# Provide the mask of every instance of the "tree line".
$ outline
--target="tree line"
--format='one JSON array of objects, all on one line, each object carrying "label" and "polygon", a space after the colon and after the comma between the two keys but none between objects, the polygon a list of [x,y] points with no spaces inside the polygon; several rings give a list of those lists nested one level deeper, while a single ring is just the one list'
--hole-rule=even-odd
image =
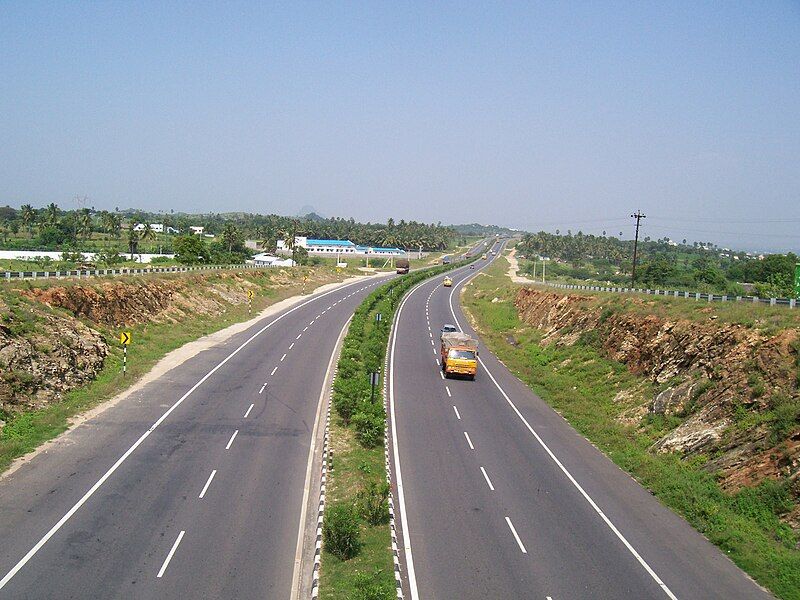
[{"label": "tree line", "polygon": [[[637,265],[637,285],[679,289],[695,289],[742,296],[747,292],[743,284],[753,284],[753,293],[765,297],[791,297],[794,293],[793,285],[795,265],[799,257],[791,252],[784,254],[769,254],[760,260],[743,251],[724,249],[711,242],[673,242],[668,238],[654,240],[647,236],[639,242]],[[562,276],[582,280],[605,281],[621,285],[630,285],[634,241],[610,236],[568,232],[564,235],[542,231],[524,235],[517,247],[522,256],[532,259],[543,256],[553,259],[555,264],[547,266],[552,276]]]},{"label": "tree line", "polygon": [[[136,253],[144,243],[156,240],[155,232],[148,228],[137,232],[132,229],[135,223],[149,224],[158,223],[187,235],[190,226],[203,226],[207,234],[224,237],[220,244],[229,251],[243,250],[243,239],[257,240],[262,248],[268,251],[274,250],[278,239],[297,236],[333,239],[348,239],[358,244],[370,246],[386,246],[428,251],[445,250],[458,235],[453,229],[442,225],[390,219],[385,223],[360,223],[351,218],[323,218],[313,213],[299,218],[294,218],[272,214],[228,213],[195,214],[181,213],[155,213],[137,210],[96,210],[91,207],[65,211],[53,203],[38,210],[27,203],[18,209],[8,206],[0,208],[0,244],[5,248],[18,248],[47,250],[67,247],[88,251],[108,248],[109,244]],[[160,240],[165,251],[173,250],[175,236],[161,236]]]}]

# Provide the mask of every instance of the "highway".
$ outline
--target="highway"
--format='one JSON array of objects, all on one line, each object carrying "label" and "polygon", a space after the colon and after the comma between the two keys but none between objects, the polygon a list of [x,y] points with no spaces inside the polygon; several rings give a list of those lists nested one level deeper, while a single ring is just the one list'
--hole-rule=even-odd
[{"label": "highway", "polygon": [[389,404],[393,484],[400,522],[400,548],[406,598],[429,600],[502,598],[554,600],[583,598],[602,599],[749,599],[770,597],[702,536],[605,457],[515,377],[481,343],[481,363],[476,381],[444,379],[438,361],[439,330],[444,323],[452,323],[475,336],[459,306],[459,290],[475,272],[463,267],[455,272],[453,289],[442,287],[442,275],[421,284],[406,296],[398,312],[389,348]]},{"label": "highway", "polygon": [[360,301],[386,277],[373,277],[309,297],[273,315],[182,364],[126,399],[69,432],[48,453],[42,453],[0,482],[0,598],[29,599],[141,598],[289,598],[292,585],[313,431],[322,392],[338,337]]}]

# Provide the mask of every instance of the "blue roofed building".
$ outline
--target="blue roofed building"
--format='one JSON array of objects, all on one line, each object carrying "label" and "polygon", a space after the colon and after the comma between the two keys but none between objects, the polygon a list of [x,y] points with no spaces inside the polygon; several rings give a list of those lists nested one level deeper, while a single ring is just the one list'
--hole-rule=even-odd
[{"label": "blue roofed building", "polygon": [[[389,257],[394,256],[403,256],[407,253],[402,249],[398,248],[374,247],[357,245],[353,242],[349,240],[337,240],[319,239],[297,236],[295,239],[295,246],[305,248],[309,254],[313,255],[330,256],[345,255],[356,256],[368,256],[372,255]],[[286,243],[286,240],[277,240],[277,252],[286,254],[291,252]]]}]

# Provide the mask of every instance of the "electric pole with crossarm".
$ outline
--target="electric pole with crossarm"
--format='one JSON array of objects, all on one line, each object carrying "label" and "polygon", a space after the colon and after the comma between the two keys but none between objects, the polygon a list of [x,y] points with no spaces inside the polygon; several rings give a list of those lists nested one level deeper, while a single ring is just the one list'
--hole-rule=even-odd
[{"label": "electric pole with crossarm", "polygon": [[636,223],[635,236],[633,257],[632,276],[632,287],[635,287],[636,265],[637,260],[638,240],[640,224],[641,219],[646,218],[646,215],[642,214],[640,209],[637,212],[631,215],[631,217],[636,219]]}]

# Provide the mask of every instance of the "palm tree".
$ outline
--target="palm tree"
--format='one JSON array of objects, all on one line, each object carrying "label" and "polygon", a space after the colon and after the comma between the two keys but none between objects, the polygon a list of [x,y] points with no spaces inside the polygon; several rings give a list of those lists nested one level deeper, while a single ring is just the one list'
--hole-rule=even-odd
[{"label": "palm tree", "polygon": [[46,208],[44,212],[43,223],[47,226],[56,226],[58,223],[58,206],[54,203],[50,203]]},{"label": "palm tree", "polygon": [[29,237],[32,237],[32,227],[34,223],[36,218],[36,214],[32,206],[28,204],[24,204],[26,205],[21,206],[21,219],[23,224],[28,230]]},{"label": "palm tree", "polygon": [[76,237],[80,236],[86,239],[91,235],[92,227],[92,219],[90,211],[88,208],[82,208],[76,216]]},{"label": "palm tree", "polygon": [[229,254],[230,252],[231,254],[233,245],[237,243],[239,236],[239,232],[236,226],[232,223],[226,222],[223,227],[222,236],[222,241],[224,245],[227,245]]},{"label": "palm tree", "polygon": [[133,261],[134,254],[138,253],[138,245],[140,238],[138,232],[131,226],[128,231],[127,239],[131,261]]}]

